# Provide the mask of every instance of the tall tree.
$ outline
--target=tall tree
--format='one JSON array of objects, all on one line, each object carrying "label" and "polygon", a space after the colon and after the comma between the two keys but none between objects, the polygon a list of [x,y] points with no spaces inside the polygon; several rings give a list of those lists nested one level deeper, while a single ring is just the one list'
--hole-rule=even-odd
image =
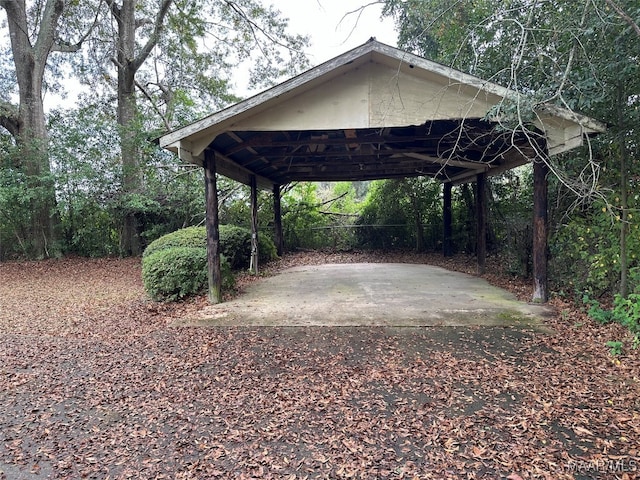
[{"label": "tall tree", "polygon": [[[105,0],[117,25],[116,54],[112,60],[117,70],[117,121],[120,127],[120,145],[122,161],[122,188],[125,193],[140,191],[142,181],[136,137],[138,114],[135,77],[137,73],[158,43],[165,24],[165,19],[173,0],[163,0],[159,3],[157,12],[153,18],[137,18],[138,9],[136,0],[124,0],[119,5],[113,0]],[[124,220],[121,241],[122,252],[126,255],[137,255],[141,253],[140,230],[135,212],[127,211],[124,216]],[[136,32],[147,24],[152,24],[152,29],[139,49]]]},{"label": "tall tree", "polygon": [[[144,130],[157,129],[160,119],[165,130],[177,123],[192,120],[197,113],[225,105],[237,98],[229,94],[232,66],[254,57],[257,50],[253,80],[257,84],[273,81],[278,74],[289,73],[306,64],[300,49],[306,44],[305,38],[286,34],[287,23],[275,9],[263,7],[257,0],[218,1],[154,0],[105,0],[116,28],[111,30],[109,21],[104,23],[91,55],[95,61],[91,70],[95,78],[106,80],[106,91],[116,89],[118,123],[120,127],[120,147],[122,160],[121,191],[123,202],[122,253],[129,255],[139,254],[141,249],[141,224],[138,217],[139,197],[145,189],[140,140],[145,138]],[[283,51],[289,54],[288,62],[283,59]],[[111,74],[110,66],[116,69],[115,75]],[[96,76],[96,67],[102,75]],[[142,106],[141,97],[147,101]]]},{"label": "tall tree", "polygon": [[[87,35],[81,34],[74,40],[64,39],[60,26],[68,5],[64,0],[38,0],[27,4],[25,0],[0,0],[0,5],[5,11],[13,61],[13,71],[18,92],[18,105],[13,104],[9,95],[12,89],[0,96],[0,123],[12,136],[17,147],[10,167],[20,174],[14,178],[20,182],[30,203],[30,217],[24,220],[28,225],[25,229],[31,248],[25,249],[25,253],[38,257],[50,256],[56,247],[58,219],[55,209],[55,185],[51,177],[48,149],[49,140],[43,101],[43,92],[45,88],[45,74],[53,52],[77,52]],[[76,28],[84,22],[79,22],[66,32],[72,37],[77,32]],[[80,9],[80,2],[76,2],[75,8]]]},{"label": "tall tree", "polygon": [[37,256],[49,256],[49,247],[56,240],[55,223],[55,194],[53,181],[45,185],[50,169],[47,152],[48,138],[42,95],[44,75],[48,57],[54,48],[57,36],[58,22],[63,12],[64,4],[63,0],[50,0],[46,2],[35,26],[35,34],[30,35],[34,30],[34,25],[29,25],[29,17],[35,13],[28,11],[24,0],[1,0],[0,5],[5,11],[7,17],[19,96],[18,108],[4,100],[0,106],[0,125],[10,132],[19,148],[13,166],[22,171],[28,180],[28,188],[44,187],[41,194],[33,197],[29,230],[28,234],[32,243],[32,253]]}]

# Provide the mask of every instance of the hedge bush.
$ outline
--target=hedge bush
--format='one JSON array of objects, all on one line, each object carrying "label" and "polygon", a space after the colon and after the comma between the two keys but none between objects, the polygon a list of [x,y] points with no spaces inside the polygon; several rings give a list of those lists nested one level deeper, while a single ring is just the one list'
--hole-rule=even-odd
[{"label": "hedge bush", "polygon": [[189,247],[174,247],[158,250],[145,256],[142,263],[142,275],[145,288],[147,292],[154,300],[163,301],[174,301],[201,292],[207,284],[207,254],[206,249]]},{"label": "hedge bush", "polygon": [[245,228],[233,225],[221,225],[219,229],[220,249],[221,254],[227,258],[232,269],[236,270],[248,268],[249,264],[251,249],[251,232]]},{"label": "hedge bush", "polygon": [[[237,270],[249,267],[251,247],[251,231],[246,228],[233,225],[221,225],[219,229],[220,249],[221,255],[225,256],[231,269]],[[196,248],[206,248],[207,243],[206,228],[202,227],[187,227],[163,236],[150,243],[143,253],[144,258],[160,250],[177,247]],[[276,248],[269,236],[263,234],[258,236],[259,244],[259,262],[267,262],[277,258]]]},{"label": "hedge bush", "polygon": [[[189,247],[174,247],[156,251],[143,258],[142,265],[142,274],[145,290],[155,301],[175,301],[204,291],[208,287],[207,266],[207,254],[206,249]],[[223,290],[234,288],[235,280],[226,258],[221,255],[221,266],[222,286]]]},{"label": "hedge bush", "polygon": [[181,229],[160,237],[149,244],[146,248],[143,254],[143,259],[148,256],[158,251],[176,247],[189,248],[202,248],[206,249],[207,239],[205,227],[199,227],[195,226]]},{"label": "hedge bush", "polygon": [[[246,228],[233,225],[221,225],[219,230],[220,246],[221,253],[227,257],[232,269],[236,270],[249,268],[251,251],[251,231]],[[263,234],[258,236],[258,243],[259,263],[265,263],[277,258],[277,253],[275,245],[269,236]]]},{"label": "hedge bush", "polygon": [[[206,231],[205,227],[189,227],[171,233],[157,239],[146,248],[142,261],[142,273],[145,289],[154,300],[165,301],[174,301],[200,292],[206,289],[208,281],[207,274],[207,266]],[[251,234],[248,229],[229,225],[221,225],[220,230],[222,289],[234,288],[232,269],[247,268],[249,263],[251,243]],[[260,262],[277,258],[275,244],[266,236],[262,234],[259,239]]]}]

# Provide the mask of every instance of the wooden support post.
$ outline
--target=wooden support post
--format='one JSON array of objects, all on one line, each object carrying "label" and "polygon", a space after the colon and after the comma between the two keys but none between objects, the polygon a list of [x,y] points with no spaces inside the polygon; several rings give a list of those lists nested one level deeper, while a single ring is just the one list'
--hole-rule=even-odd
[{"label": "wooden support post", "polygon": [[281,198],[281,194],[280,185],[275,184],[273,187],[273,198],[274,220],[274,234],[276,247],[278,256],[282,256],[284,252],[284,243],[282,223]]},{"label": "wooden support post", "polygon": [[476,193],[475,197],[476,209],[477,230],[476,239],[477,271],[478,275],[484,275],[486,268],[486,184],[486,173],[477,174],[476,185]]},{"label": "wooden support post", "polygon": [[250,265],[249,269],[251,274],[258,275],[258,258],[259,254],[258,239],[258,193],[256,176],[252,174],[250,178],[251,198],[251,250]]},{"label": "wooden support post", "polygon": [[204,162],[205,180],[206,220],[207,244],[208,274],[208,297],[210,302],[216,304],[222,302],[221,288],[222,282],[220,262],[219,233],[218,200],[216,175],[215,152],[206,149]]},{"label": "wooden support post", "polygon": [[450,257],[453,255],[452,236],[452,184],[448,182],[443,185],[443,224],[444,228],[443,235],[443,257]]},{"label": "wooden support post", "polygon": [[548,299],[548,295],[547,288],[548,284],[547,273],[547,234],[548,227],[547,216],[548,203],[547,194],[548,187],[547,180],[549,168],[544,158],[535,158],[533,165],[534,196],[533,201],[534,205],[533,220],[533,271],[534,283],[533,302],[545,303]]}]

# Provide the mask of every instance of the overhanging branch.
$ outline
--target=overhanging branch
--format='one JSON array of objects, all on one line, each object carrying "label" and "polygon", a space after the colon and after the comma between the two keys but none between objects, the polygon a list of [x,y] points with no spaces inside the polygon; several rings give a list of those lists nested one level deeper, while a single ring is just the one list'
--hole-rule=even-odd
[{"label": "overhanging branch", "polygon": [[164,20],[168,12],[173,0],[163,0],[157,15],[154,21],[154,29],[147,42],[137,57],[132,63],[132,68],[135,73],[138,70],[146,60],[159,41],[164,25]]},{"label": "overhanging branch", "polygon": [[5,102],[0,101],[0,126],[4,127],[15,139],[19,134],[19,129],[20,125],[18,109],[15,105]]},{"label": "overhanging branch", "polygon": [[640,38],[640,26],[618,5],[612,0],[605,0],[608,5],[633,29],[638,37]]}]

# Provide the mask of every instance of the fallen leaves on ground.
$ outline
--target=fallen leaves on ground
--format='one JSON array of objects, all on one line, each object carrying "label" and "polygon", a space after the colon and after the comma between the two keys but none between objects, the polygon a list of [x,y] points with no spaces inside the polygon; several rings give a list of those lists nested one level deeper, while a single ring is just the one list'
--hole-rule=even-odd
[{"label": "fallen leaves on ground", "polygon": [[[0,478],[8,478],[18,467],[23,478],[194,479],[236,478],[311,479],[325,478],[384,479],[506,479],[636,478],[640,442],[639,357],[634,349],[613,360],[604,343],[627,335],[618,325],[595,325],[571,305],[556,299],[552,302],[558,314],[546,321],[550,333],[499,327],[386,329],[382,328],[169,328],[171,320],[202,308],[206,300],[202,296],[177,305],[148,302],[141,287],[139,259],[73,259],[0,264]],[[297,264],[373,261],[430,263],[473,274],[476,266],[467,258],[444,259],[434,255],[309,252],[288,256],[264,269],[265,276]],[[523,298],[530,293],[529,283],[503,276],[489,262],[486,278]],[[255,279],[241,276],[238,294]]]}]

